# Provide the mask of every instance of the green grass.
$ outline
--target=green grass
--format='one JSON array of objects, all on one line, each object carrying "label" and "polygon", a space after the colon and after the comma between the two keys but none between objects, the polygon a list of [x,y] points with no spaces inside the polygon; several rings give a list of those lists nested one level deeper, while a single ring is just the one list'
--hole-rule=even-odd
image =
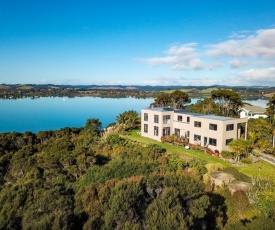
[{"label": "green grass", "polygon": [[[157,144],[166,149],[168,153],[172,154],[176,154],[193,158],[201,159],[206,161],[209,163],[219,163],[226,167],[232,166],[232,165],[228,162],[210,155],[204,153],[204,151],[198,150],[193,150],[191,149],[187,150],[183,147],[160,142],[144,137],[143,137],[136,133],[140,131],[138,130],[134,130],[130,132],[129,131],[128,135],[124,136],[125,138],[145,144]],[[266,178],[273,179],[275,182],[275,166],[263,161],[250,165],[244,166],[233,166],[235,168],[239,171],[245,174],[250,177],[256,176],[260,178]]]},{"label": "green grass", "polygon": [[24,90],[34,89],[32,88],[34,87],[28,86],[23,85],[18,87],[17,88],[17,89]]},{"label": "green grass", "polygon": [[138,130],[134,130],[128,133],[130,134],[124,137],[131,140],[139,142],[145,144],[157,144],[166,149],[168,154],[176,154],[186,156],[192,158],[201,159],[206,161],[209,163],[219,163],[226,167],[231,165],[229,163],[213,156],[204,153],[204,151],[191,149],[187,150],[183,147],[181,146],[171,145],[173,144],[159,142],[145,137],[143,137],[138,134],[137,135]]},{"label": "green grass", "polygon": [[1,85],[0,84],[0,89],[9,89],[10,87],[11,86]]}]

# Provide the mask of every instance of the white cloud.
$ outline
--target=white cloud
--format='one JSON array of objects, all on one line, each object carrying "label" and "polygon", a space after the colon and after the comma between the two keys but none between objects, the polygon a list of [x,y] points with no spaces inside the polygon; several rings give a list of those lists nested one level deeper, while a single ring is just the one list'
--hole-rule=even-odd
[{"label": "white cloud", "polygon": [[243,61],[241,61],[237,59],[234,59],[229,62],[230,66],[230,67],[234,69],[243,67],[249,64],[247,63],[249,62]]},{"label": "white cloud", "polygon": [[197,44],[195,43],[190,43],[179,46],[176,45],[169,48],[168,50],[164,52],[167,55],[164,57],[156,57],[144,59],[139,59],[140,61],[144,61],[149,64],[152,65],[168,64],[172,64],[172,69],[175,70],[189,70],[187,69],[196,70],[203,69],[203,65],[198,53],[195,51]]},{"label": "white cloud", "polygon": [[275,83],[275,67],[270,67],[272,68],[260,69],[251,69],[244,71],[243,71],[238,74],[239,78],[239,80],[243,81],[243,80],[256,83],[265,83],[263,82],[270,83]]},{"label": "white cloud", "polygon": [[[188,75],[189,73],[188,79],[196,84],[196,76],[201,80],[197,81],[201,84],[206,84],[213,83],[217,84],[229,83],[233,85],[239,85],[255,84],[262,85],[271,83],[275,83],[275,68],[273,67],[275,64],[275,28],[273,29],[267,29],[259,30],[255,32],[251,31],[241,31],[232,33],[229,38],[220,43],[204,45],[204,46],[193,42],[181,45],[177,44],[172,45],[168,50],[164,51],[162,56],[149,58],[137,59],[152,65],[168,65],[173,70],[189,70]],[[187,81],[182,81],[182,79],[164,78],[159,78],[157,79],[150,79],[151,83],[162,84],[170,83],[177,84],[187,83]],[[206,79],[214,74],[208,72],[216,69],[215,75],[215,79]],[[194,72],[192,74],[191,70],[193,71],[201,70],[199,75]],[[238,73],[237,69],[241,67],[244,71]]]},{"label": "white cloud", "polygon": [[256,34],[247,36],[241,39],[231,39],[221,43],[208,45],[207,55],[216,57],[223,56],[240,57],[261,58],[275,58],[275,29],[267,29],[265,30],[257,30]]}]

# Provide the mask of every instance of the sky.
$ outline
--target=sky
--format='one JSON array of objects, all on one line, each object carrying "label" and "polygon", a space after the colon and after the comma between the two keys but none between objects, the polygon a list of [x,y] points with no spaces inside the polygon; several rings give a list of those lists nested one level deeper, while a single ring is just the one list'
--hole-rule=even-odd
[{"label": "sky", "polygon": [[0,84],[29,84],[114,85],[181,85],[208,86],[216,84],[234,86],[275,86],[275,0],[169,0],[140,0],[136,1],[122,0],[92,0],[88,1],[56,0],[39,1],[35,0],[0,0]]}]

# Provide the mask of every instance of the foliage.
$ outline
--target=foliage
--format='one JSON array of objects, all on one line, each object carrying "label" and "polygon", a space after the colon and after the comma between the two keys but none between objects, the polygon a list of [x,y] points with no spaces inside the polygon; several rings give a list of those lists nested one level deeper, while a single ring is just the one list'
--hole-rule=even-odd
[{"label": "foliage", "polygon": [[86,122],[86,124],[83,131],[87,133],[98,135],[101,131],[102,129],[102,123],[98,120],[100,119],[91,118],[93,119],[88,119]]},{"label": "foliage", "polygon": [[253,142],[254,146],[260,148],[261,150],[265,150],[269,145],[271,148],[272,132],[272,128],[271,126],[266,119],[260,118],[256,119],[249,119],[248,122],[248,138]]},{"label": "foliage", "polygon": [[187,106],[187,109],[192,112],[206,114],[218,114],[218,106],[212,98],[204,98],[203,100],[199,100],[194,104]]},{"label": "foliage", "polygon": [[[10,133],[0,134],[0,229],[149,229],[212,229],[223,228],[228,220],[226,213],[228,206],[224,197],[211,191],[207,192],[201,178],[215,168],[221,168],[228,163],[209,156],[199,151],[187,150],[188,157],[184,156],[182,147],[153,142],[145,144],[121,136],[121,133],[111,133],[103,139],[100,135],[100,121],[96,119],[90,119],[84,128],[65,128],[54,131],[42,131],[36,134],[28,132],[22,134],[18,133]],[[268,203],[264,203],[264,199],[268,200],[270,205],[274,203],[271,197],[262,190],[257,193],[256,204],[264,210],[266,214],[273,215],[273,208],[269,208]],[[206,162],[221,162],[212,167]]]},{"label": "foliage", "polygon": [[234,154],[232,152],[223,150],[221,153],[221,155],[223,158],[230,159],[234,157]]},{"label": "foliage", "polygon": [[272,95],[274,96],[272,96],[267,104],[266,115],[267,113],[268,119],[271,125],[274,125],[275,123],[275,94]]},{"label": "foliage", "polygon": [[242,163],[247,164],[252,164],[252,162],[251,158],[242,158],[241,161]]},{"label": "foliage", "polygon": [[120,124],[122,128],[126,130],[130,129],[134,129],[140,127],[140,123],[141,123],[139,115],[136,111],[132,110],[128,110],[130,111],[125,111],[125,112],[116,116],[116,121],[117,119],[119,126]]},{"label": "foliage", "polygon": [[251,140],[237,139],[235,139],[229,143],[229,147],[232,151],[234,153],[234,157],[235,161],[238,161],[240,157],[240,155],[244,154],[247,158],[250,153],[251,153],[253,148],[253,144]]},{"label": "foliage", "polygon": [[219,115],[227,116],[231,116],[235,117],[238,116],[238,109],[242,106],[242,102],[240,97],[239,94],[233,91],[224,89],[220,89],[213,92],[212,93],[212,99],[218,101],[218,109],[220,114]]},{"label": "foliage", "polygon": [[191,101],[188,95],[189,94],[187,94],[180,90],[176,90],[171,93],[162,93],[158,95],[155,99],[154,103],[152,105],[156,107],[161,107],[170,106],[176,109],[182,109],[184,106],[184,104],[188,103]]}]

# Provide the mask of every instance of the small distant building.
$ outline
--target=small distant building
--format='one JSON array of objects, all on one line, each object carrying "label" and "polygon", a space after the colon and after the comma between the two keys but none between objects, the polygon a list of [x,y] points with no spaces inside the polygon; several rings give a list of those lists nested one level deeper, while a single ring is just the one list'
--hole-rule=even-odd
[{"label": "small distant building", "polygon": [[152,108],[141,109],[141,135],[161,142],[162,137],[166,137],[175,134],[180,139],[187,139],[191,145],[192,144],[199,146],[207,147],[214,151],[216,150],[220,151],[225,150],[229,150],[229,144],[233,139],[237,139],[241,137],[242,131],[241,124],[244,124],[245,138],[247,133],[247,118],[235,118],[219,116],[216,116],[212,114],[205,114],[193,113],[187,110],[179,110],[168,107],[156,107]]},{"label": "small distant building", "polygon": [[266,113],[265,115],[266,109],[259,106],[254,106],[246,104],[239,110],[240,118],[249,118],[247,119],[254,118],[258,118],[262,117],[263,118],[267,118],[267,117]]}]

